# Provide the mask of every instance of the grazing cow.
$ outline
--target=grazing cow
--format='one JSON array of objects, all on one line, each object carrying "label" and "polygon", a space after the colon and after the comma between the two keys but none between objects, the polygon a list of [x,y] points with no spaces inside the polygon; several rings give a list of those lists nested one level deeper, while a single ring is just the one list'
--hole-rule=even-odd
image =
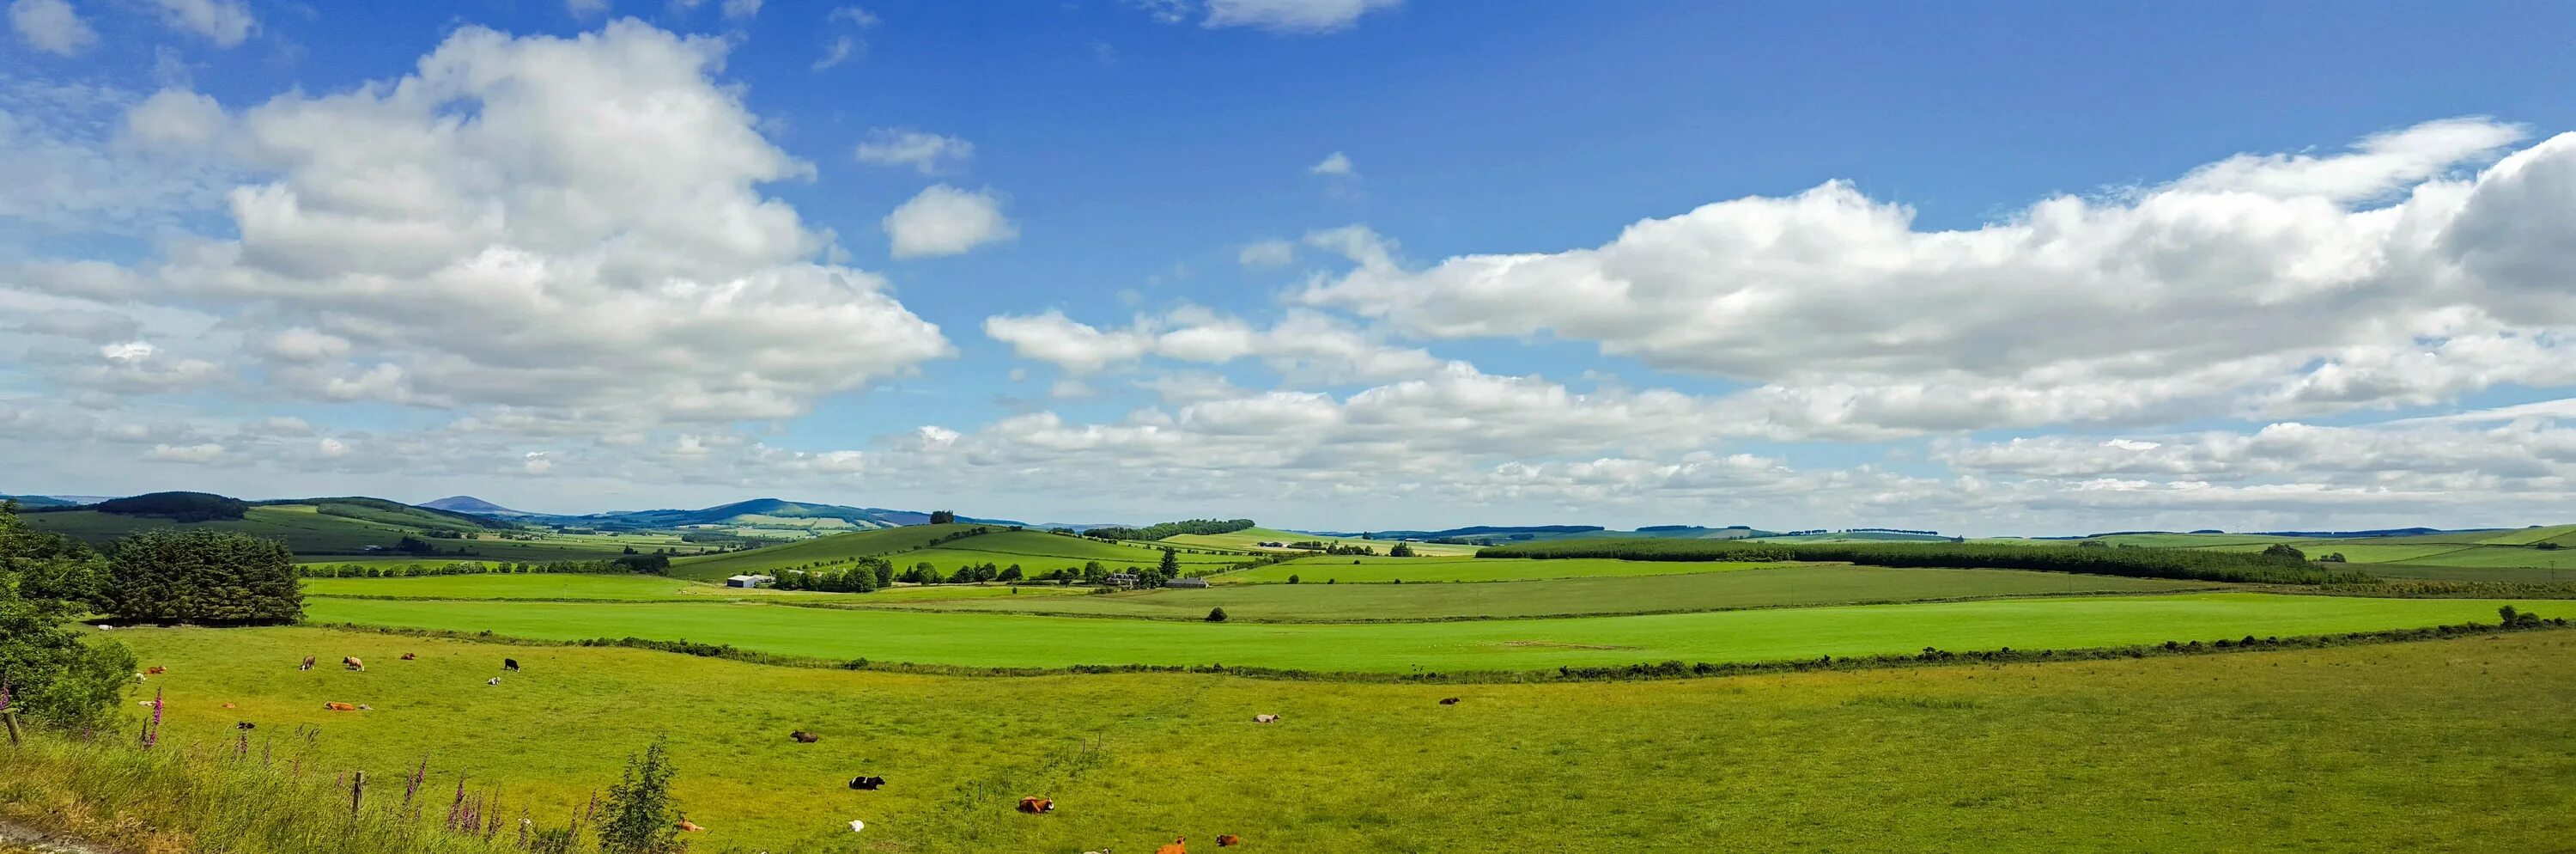
[{"label": "grazing cow", "polygon": [[1281,716],[1274,714],[1256,714],[1255,719],[1256,723],[1266,724],[1273,723],[1279,720]]},{"label": "grazing cow", "polygon": [[1456,697],[1448,697],[1438,701],[1440,705],[1455,705],[1460,702],[1460,698]]},{"label": "grazing cow", "polygon": [[316,663],[316,657],[312,656],[305,656],[298,670],[304,671],[308,671],[314,668]]},{"label": "grazing cow", "polygon": [[356,711],[358,707],[353,704],[341,702],[326,702],[326,709],[333,711]]},{"label": "grazing cow", "polygon": [[863,831],[865,826],[863,820],[853,819],[848,823],[853,833]]},{"label": "grazing cow", "polygon": [[365,666],[362,659],[354,656],[344,657],[343,663],[345,668],[352,671],[365,671]]},{"label": "grazing cow", "polygon": [[1240,837],[1232,834],[1223,834],[1216,837],[1216,841],[1219,847],[1231,847],[1240,844]]},{"label": "grazing cow", "polygon": [[256,728],[256,724],[248,721],[237,722],[236,727],[239,730],[251,730]]},{"label": "grazing cow", "polygon": [[235,704],[231,703],[224,703],[221,708],[230,709],[235,708]]},{"label": "grazing cow", "polygon": [[851,779],[848,784],[849,788],[854,790],[873,791],[877,790],[885,784],[885,780],[880,776],[859,776]]},{"label": "grazing cow", "polygon": [[807,731],[799,730],[791,733],[791,738],[798,743],[814,743],[819,741],[819,734]]},{"label": "grazing cow", "polygon": [[416,654],[412,653],[405,653],[400,656],[400,660],[407,661],[411,661],[416,659]]},{"label": "grazing cow", "polygon": [[501,677],[493,677],[487,680],[487,685],[496,686],[501,684]]},{"label": "grazing cow", "polygon": [[705,828],[690,821],[684,818],[678,822],[678,829],[685,832],[703,832]]},{"label": "grazing cow", "polygon": [[147,668],[146,673],[153,675],[160,675],[166,673],[167,668],[163,666],[152,666]]},{"label": "grazing cow", "polygon": [[1156,849],[1156,854],[1188,854],[1185,845],[1185,836],[1178,836],[1173,843],[1161,846]]},{"label": "grazing cow", "polygon": [[357,710],[366,711],[372,710],[372,706],[365,704],[358,704],[356,708]]},{"label": "grazing cow", "polygon": [[1033,796],[1020,798],[1017,808],[1020,812],[1032,814],[1042,814],[1051,812],[1053,808],[1052,800]]},{"label": "grazing cow", "polygon": [[520,669],[519,663],[513,658],[505,658],[503,668],[506,671],[516,671]]}]

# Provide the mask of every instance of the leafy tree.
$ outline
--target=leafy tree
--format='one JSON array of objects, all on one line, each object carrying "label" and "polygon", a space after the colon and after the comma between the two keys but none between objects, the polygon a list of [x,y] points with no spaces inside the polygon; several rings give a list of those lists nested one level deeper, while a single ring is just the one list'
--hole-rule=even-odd
[{"label": "leafy tree", "polygon": [[1299,575],[1293,574],[1287,578],[1286,583],[1293,585],[1300,583]]},{"label": "leafy tree", "polygon": [[678,805],[669,792],[669,784],[676,770],[668,756],[664,737],[657,737],[640,755],[630,755],[621,781],[610,788],[606,804],[606,815],[598,829],[600,848],[603,854],[672,854],[686,848],[677,838]]},{"label": "leafy tree", "polygon": [[2339,552],[2331,553],[2319,558],[2319,562],[2343,563],[2347,562],[2346,557]]},{"label": "leafy tree", "polygon": [[1222,607],[1214,607],[1204,619],[1209,622],[1224,622],[1228,620],[1228,615]]},{"label": "leafy tree", "polygon": [[1002,569],[996,580],[1005,581],[1014,581],[1022,579],[1024,575],[1022,567],[1018,564],[1014,564]]},{"label": "leafy tree", "polygon": [[105,610],[120,619],[161,623],[254,624],[294,622],[303,616],[301,592],[293,573],[291,552],[281,541],[231,532],[201,529],[188,531],[148,530],[122,538],[114,548]]},{"label": "leafy tree", "polygon": [[64,624],[90,609],[85,596],[94,594],[85,578],[95,573],[96,556],[86,548],[52,535],[29,530],[17,521],[15,501],[0,502],[0,682],[7,686],[10,708],[19,709],[28,721],[60,727],[103,726],[114,721],[122,689],[137,665],[133,655],[120,644],[103,638],[90,643]]},{"label": "leafy tree", "polygon": [[1158,572],[1166,578],[1175,577],[1180,573],[1180,565],[1176,552],[1172,549],[1166,548],[1162,550],[1162,554],[1158,568]]},{"label": "leafy tree", "polygon": [[2262,556],[2290,561],[2304,562],[2306,557],[2303,551],[2284,543],[2276,543],[2267,547],[2261,552]]},{"label": "leafy tree", "polygon": [[1415,553],[1411,548],[1409,543],[1402,542],[1398,542],[1389,549],[1388,554],[1391,557],[1414,557]]},{"label": "leafy tree", "polygon": [[[435,546],[415,536],[406,535],[400,538],[395,548],[399,551],[416,554],[423,553],[432,553],[436,551]],[[631,546],[627,553],[632,554]]]},{"label": "leafy tree", "polygon": [[953,524],[957,521],[954,511],[948,510],[935,510],[930,513],[929,524]]},{"label": "leafy tree", "polygon": [[121,691],[136,670],[136,658],[124,646],[108,639],[89,644],[65,624],[83,609],[62,601],[22,598],[9,580],[0,578],[0,680],[8,684],[11,708],[21,709],[26,720],[68,729],[85,726],[103,727],[112,722],[120,706]]}]

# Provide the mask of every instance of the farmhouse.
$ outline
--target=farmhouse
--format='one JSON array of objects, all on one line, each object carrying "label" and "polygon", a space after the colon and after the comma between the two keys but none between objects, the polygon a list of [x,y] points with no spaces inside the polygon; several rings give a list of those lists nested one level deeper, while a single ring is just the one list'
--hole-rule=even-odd
[{"label": "farmhouse", "polygon": [[756,588],[764,584],[775,583],[775,577],[766,575],[735,575],[727,579],[726,586],[738,588]]},{"label": "farmhouse", "polygon": [[1189,577],[1172,578],[1165,586],[1171,588],[1189,588],[1204,589],[1210,586],[1205,578]]},{"label": "farmhouse", "polygon": [[1105,583],[1124,589],[1133,589],[1139,584],[1139,578],[1135,573],[1111,573],[1106,576]]}]

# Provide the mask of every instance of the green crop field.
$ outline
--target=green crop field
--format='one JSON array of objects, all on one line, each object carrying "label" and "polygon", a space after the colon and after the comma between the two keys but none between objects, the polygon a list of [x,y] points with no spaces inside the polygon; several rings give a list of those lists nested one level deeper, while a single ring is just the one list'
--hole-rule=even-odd
[{"label": "green crop field", "polygon": [[[1315,541],[1333,544],[1365,546],[1376,549],[1382,555],[1399,541],[1328,537],[1262,528],[1252,528],[1231,533],[1200,535],[1191,534],[1168,537],[1159,542],[1180,545],[1236,549],[1274,553],[1293,553],[1305,550],[1280,548],[1265,548],[1257,545],[1262,542],[1296,542]],[[1413,550],[1422,555],[1472,555],[1478,546],[1425,543],[1411,543]]]},{"label": "green crop field", "polygon": [[[625,754],[667,734],[680,770],[673,789],[688,817],[707,827],[693,850],[859,852],[1142,851],[1186,833],[1194,851],[1220,833],[1241,834],[1247,851],[2346,851],[2561,850],[2576,826],[2576,712],[2563,690],[2576,676],[2576,632],[2170,658],[1792,674],[1652,682],[1447,686],[1275,681],[1183,673],[985,678],[778,668],[625,649],[517,647],[301,628],[136,630],[115,633],[149,664],[171,668],[147,686],[167,692],[166,742],[180,749],[229,747],[235,721],[257,721],[253,749],[312,776],[366,769],[384,798],[425,758],[435,811],[463,776],[477,793],[495,789],[551,826],[614,780]],[[304,655],[366,657],[368,672],[294,669]],[[1030,817],[1010,810],[1022,794],[1055,798],[1056,813]],[[862,772],[887,778],[883,791],[851,792],[841,781]],[[373,712],[328,713],[323,701],[370,703]],[[815,745],[789,741],[791,728],[822,734]],[[502,675],[503,655],[527,668]]]},{"label": "green crop field", "polygon": [[1020,597],[1075,596],[1089,593],[1087,588],[1043,586],[1025,588],[1016,593],[999,585],[963,585],[899,586],[865,594],[775,590],[767,588],[743,589],[657,576],[617,574],[557,574],[551,573],[432,576],[384,579],[312,578],[301,581],[307,596],[475,600],[574,599],[629,601],[712,601],[737,599],[758,601],[911,603],[953,599],[979,599],[1000,596]]},{"label": "green crop field", "polygon": [[[1064,567],[1081,568],[1086,562],[1097,561],[1111,568],[1158,566],[1164,552],[1158,548],[1022,530],[1004,531],[954,541],[934,547],[887,557],[903,568],[925,560],[946,571],[958,566],[990,562],[1005,566],[1016,563],[1031,571]],[[1235,552],[1176,551],[1177,560],[1190,570],[1245,563],[1260,556]]]},{"label": "green crop field", "polygon": [[1089,664],[1236,665],[1321,671],[1520,670],[1672,660],[1720,662],[1780,660],[1912,652],[1928,646],[1952,650],[2064,648],[2417,627],[2492,618],[2500,602],[2469,599],[2390,599],[2214,593],[1861,606],[1612,617],[1334,625],[1183,622],[792,607],[772,604],[678,603],[427,602],[317,598],[307,603],[308,618],[318,622],[440,629],[557,640],[634,637],[713,643],[797,656],[977,666],[1064,667]]},{"label": "green crop field", "polygon": [[1213,584],[1281,583],[1296,575],[1302,584],[1418,582],[1480,582],[1618,576],[1695,574],[1797,565],[1784,563],[1637,561],[1606,559],[1547,559],[1440,557],[1398,558],[1370,557],[1311,557],[1212,577]]},{"label": "green crop field", "polygon": [[1205,590],[1167,589],[1100,595],[1043,598],[997,597],[941,604],[947,610],[1201,619],[1214,607],[1223,607],[1231,620],[1343,621],[1537,617],[1555,615],[1642,613],[1871,602],[1893,602],[1974,597],[2105,592],[2149,592],[2214,588],[2216,584],[2000,570],[1902,569],[1832,565],[1773,566],[1739,571],[1680,575],[1606,577],[1516,582],[1471,583],[1218,585]]},{"label": "green crop field", "polygon": [[752,550],[673,561],[672,573],[676,576],[705,580],[720,579],[739,574],[775,573],[779,569],[796,568],[860,556],[874,556],[924,548],[933,540],[971,530],[975,525],[921,525],[835,534]]}]

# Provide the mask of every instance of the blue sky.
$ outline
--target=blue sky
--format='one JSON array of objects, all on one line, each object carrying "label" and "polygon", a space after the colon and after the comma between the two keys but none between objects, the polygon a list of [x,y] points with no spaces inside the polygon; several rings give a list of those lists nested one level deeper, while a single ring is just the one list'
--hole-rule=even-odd
[{"label": "blue sky", "polygon": [[10,492],[105,493],[192,487],[257,497],[356,492],[417,501],[458,492],[543,511],[707,504],[762,495],[1076,522],[1235,514],[1314,529],[1572,522],[1914,527],[1973,533],[2562,522],[2576,455],[2566,412],[2570,221],[2576,18],[2536,5],[1969,4],[1740,9],[1700,3],[1471,3],[1383,0],[1107,0],[1013,4],[589,0],[330,6],[231,0],[10,0],[0,79],[0,179],[24,189],[0,211],[0,446]]}]

